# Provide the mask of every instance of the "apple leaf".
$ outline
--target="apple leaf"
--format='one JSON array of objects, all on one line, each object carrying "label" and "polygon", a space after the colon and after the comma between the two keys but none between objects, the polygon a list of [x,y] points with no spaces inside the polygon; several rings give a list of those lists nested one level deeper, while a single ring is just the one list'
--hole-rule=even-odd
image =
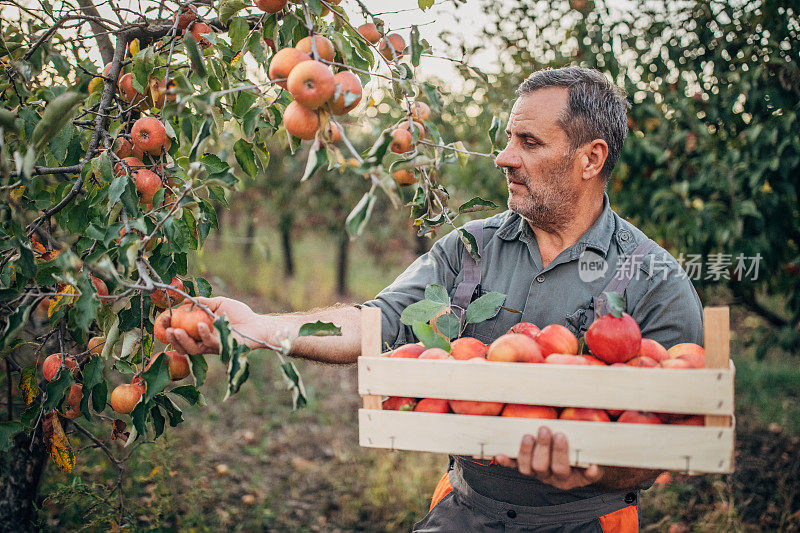
[{"label": "apple leaf", "polygon": [[292,361],[284,361],[280,366],[284,380],[289,390],[291,390],[293,399],[293,409],[296,410],[307,405],[307,400],[306,393],[302,379],[296,367]]},{"label": "apple leaf", "polygon": [[165,419],[158,405],[154,405],[150,410],[150,416],[152,421],[156,439],[162,434],[165,426]]},{"label": "apple leaf", "polygon": [[[416,25],[412,25],[410,35],[411,43],[411,59],[412,63],[415,67],[419,66],[420,57],[422,53],[423,49],[422,45],[420,43],[420,36],[418,28]],[[424,0],[420,0],[420,5]]]},{"label": "apple leaf", "polygon": [[489,130],[488,131],[488,135],[491,145],[493,151],[494,149],[497,138],[497,136],[501,126],[501,122],[498,117],[494,116]]},{"label": "apple leaf", "polygon": [[319,169],[328,164],[327,151],[319,149],[323,146],[319,141],[315,141],[310,149],[304,173],[300,181],[302,182],[306,181]]},{"label": "apple leaf", "polygon": [[155,403],[159,405],[165,409],[169,418],[171,427],[175,427],[183,421],[182,415],[182,411],[173,400],[163,393],[154,398]]},{"label": "apple leaf", "polygon": [[451,301],[449,296],[445,288],[439,285],[431,284],[426,287],[425,292],[425,299],[428,300],[445,304],[450,305]]},{"label": "apple leaf", "polygon": [[496,315],[506,299],[506,295],[496,292],[490,292],[478,298],[469,304],[466,311],[466,323],[478,323],[486,320]]},{"label": "apple leaf", "polygon": [[356,237],[360,235],[366,223],[369,219],[377,198],[375,194],[370,190],[360,200],[347,217],[345,224],[346,230],[351,237]]},{"label": "apple leaf", "polygon": [[24,428],[21,423],[17,421],[5,421],[0,423],[0,452],[6,452],[11,446],[13,442],[12,438]]},{"label": "apple leaf", "polygon": [[106,381],[102,381],[93,388],[91,393],[92,403],[93,409],[98,413],[102,412],[105,408],[107,400],[108,392]]},{"label": "apple leaf", "polygon": [[459,319],[455,314],[449,312],[442,315],[435,320],[436,328],[446,337],[450,340],[458,337],[461,331],[461,327]]},{"label": "apple leaf", "polygon": [[196,387],[202,386],[206,377],[208,365],[204,355],[189,355],[192,375],[193,375]]},{"label": "apple leaf", "polygon": [[442,335],[435,332],[431,326],[426,323],[419,321],[412,323],[412,328],[415,335],[424,345],[426,349],[435,348],[441,348],[450,353],[451,348],[449,341]]},{"label": "apple leaf", "polygon": [[463,228],[459,228],[460,239],[465,246],[467,250],[476,262],[478,262],[482,259],[479,251],[475,237],[470,233]]},{"label": "apple leaf", "polygon": [[234,144],[234,152],[236,160],[244,172],[248,174],[251,178],[255,177],[258,171],[255,161],[252,144],[243,139],[238,139]]},{"label": "apple leaf", "polygon": [[169,368],[168,364],[169,356],[162,352],[156,355],[155,360],[151,363],[149,368],[140,374],[147,386],[142,402],[148,403],[155,395],[163,391],[170,381]]},{"label": "apple leaf", "polygon": [[331,323],[318,321],[314,323],[307,323],[302,325],[299,330],[298,336],[341,336],[341,328]]},{"label": "apple leaf", "polygon": [[80,404],[80,411],[87,419],[91,419],[91,414],[89,410],[89,403],[90,395],[94,394],[94,388],[103,380],[103,374],[104,364],[103,360],[97,357],[93,357],[87,363],[81,371],[83,388],[82,389],[83,394]]},{"label": "apple leaf", "polygon": [[603,293],[606,297],[606,312],[617,318],[622,318],[626,306],[624,298],[620,293],[612,291],[608,291]]},{"label": "apple leaf", "polygon": [[20,373],[20,379],[19,377],[18,387],[22,395],[26,405],[30,405],[39,394],[39,388],[36,379],[36,367],[32,365],[23,368]]},{"label": "apple leaf", "polygon": [[491,201],[485,200],[479,197],[475,197],[463,204],[458,208],[458,213],[467,213],[487,210],[496,209],[499,207]]},{"label": "apple leaf", "polygon": [[412,326],[416,322],[420,322],[427,323],[437,315],[450,304],[424,299],[406,307],[401,314],[401,322],[406,325]]},{"label": "apple leaf", "polygon": [[195,405],[199,401],[201,394],[199,390],[195,386],[187,385],[183,385],[185,386],[180,386],[173,389],[170,392],[178,395],[185,399],[190,405]]},{"label": "apple leaf", "polygon": [[67,391],[75,381],[72,374],[66,366],[64,366],[59,373],[58,377],[46,385],[46,398],[43,407],[44,411],[51,411],[56,408],[63,398]]}]

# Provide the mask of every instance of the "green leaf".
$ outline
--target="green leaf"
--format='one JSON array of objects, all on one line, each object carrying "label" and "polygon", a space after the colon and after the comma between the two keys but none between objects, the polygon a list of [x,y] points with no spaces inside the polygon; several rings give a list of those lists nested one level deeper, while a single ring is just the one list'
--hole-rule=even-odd
[{"label": "green leaf", "polygon": [[228,172],[230,168],[227,163],[214,154],[206,153],[200,158],[206,170],[211,177],[215,177]]},{"label": "green leaf", "polygon": [[489,292],[476,299],[468,305],[466,312],[466,324],[478,323],[488,319],[496,315],[506,299],[506,295],[496,292]]},{"label": "green leaf", "polygon": [[[412,63],[415,67],[419,66],[420,57],[423,51],[423,48],[420,42],[420,36],[418,28],[416,25],[412,25],[410,36],[411,40],[411,59]],[[433,4],[433,0],[430,0],[432,6]],[[422,5],[419,6],[423,9],[427,9],[422,7]],[[423,0],[420,0],[421,5]]]},{"label": "green leaf", "polygon": [[207,73],[203,56],[196,41],[190,32],[185,32],[184,40],[184,46],[188,57],[195,73],[202,78],[206,78]]},{"label": "green leaf", "polygon": [[310,149],[304,173],[300,181],[303,182],[310,178],[318,169],[328,164],[327,152],[321,149],[322,147],[321,143],[315,141]]},{"label": "green leaf", "polygon": [[97,311],[98,301],[93,284],[90,280],[88,275],[80,277],[78,287],[81,293],[73,304],[69,311],[69,323],[80,331],[87,331],[95,319]]},{"label": "green leaf", "polygon": [[427,323],[438,314],[448,307],[448,304],[437,301],[433,301],[424,299],[406,307],[401,314],[401,322],[406,325],[413,325],[414,322],[422,322]]},{"label": "green leaf", "polygon": [[200,391],[194,386],[188,385],[183,385],[185,386],[180,386],[173,389],[170,392],[178,395],[185,399],[190,405],[195,405],[201,397]]},{"label": "green leaf", "polygon": [[102,381],[93,388],[91,393],[92,405],[93,409],[97,412],[102,412],[105,408],[107,400],[107,385],[105,381]]},{"label": "green leaf", "polygon": [[33,132],[32,139],[36,152],[40,152],[61,129],[71,120],[79,104],[83,102],[83,96],[78,93],[68,91],[62,94],[49,103],[45,109],[41,119],[36,126]]},{"label": "green leaf", "polygon": [[482,259],[478,249],[477,244],[475,237],[464,228],[460,228],[458,229],[460,236],[460,238],[466,249],[470,254],[477,263]]},{"label": "green leaf", "polygon": [[426,300],[430,300],[436,302],[442,303],[450,306],[451,301],[447,291],[444,287],[435,284],[431,284],[426,287],[424,295]]},{"label": "green leaf", "polygon": [[341,336],[341,328],[331,323],[318,321],[314,323],[306,323],[301,326],[299,330],[298,336]]},{"label": "green leaf", "polygon": [[202,386],[206,377],[208,365],[204,355],[189,355],[191,366],[191,371],[194,378],[196,388]]},{"label": "green leaf", "polygon": [[244,18],[240,17],[236,17],[232,19],[228,28],[228,34],[231,40],[231,47],[236,51],[241,50],[243,47],[250,31],[250,26]]},{"label": "green leaf", "polygon": [[147,403],[157,394],[163,391],[170,381],[169,369],[168,365],[169,357],[164,353],[159,353],[151,363],[149,368],[140,374],[147,386],[142,402]]},{"label": "green leaf", "polygon": [[345,222],[345,226],[348,233],[351,237],[356,237],[360,235],[370,216],[375,204],[377,198],[371,190],[365,194],[349,214]]},{"label": "green leaf", "polygon": [[607,297],[605,313],[606,312],[617,318],[622,318],[624,312],[626,308],[624,297],[620,293],[613,291],[607,291],[603,293]]},{"label": "green leaf", "polygon": [[441,348],[448,352],[452,351],[449,341],[442,335],[435,332],[431,326],[423,322],[413,322],[412,328],[415,335],[424,345],[427,349],[434,348]]},{"label": "green leaf", "polygon": [[437,318],[435,323],[438,330],[446,337],[450,340],[459,337],[461,330],[460,322],[457,316],[449,312]]},{"label": "green leaf", "polygon": [[165,409],[169,418],[171,427],[175,427],[183,421],[182,411],[172,399],[165,394],[162,394],[155,397],[154,401]]},{"label": "green leaf", "polygon": [[493,151],[495,147],[495,141],[496,143],[498,133],[501,126],[501,120],[496,116],[492,118],[492,122],[490,127],[488,131],[488,135],[492,149]]},{"label": "green leaf", "polygon": [[14,312],[9,315],[3,332],[2,341],[0,344],[0,349],[7,348],[17,336],[28,321],[33,305],[19,306]]},{"label": "green leaf", "polygon": [[[83,395],[80,404],[80,410],[87,419],[91,419],[91,415],[89,409],[89,403],[90,395],[95,394],[94,388],[103,380],[103,374],[104,364],[102,359],[98,357],[92,357],[82,370],[82,378],[83,390],[82,388]],[[106,404],[103,401],[103,406]]]},{"label": "green leaf", "polygon": [[251,178],[255,177],[258,171],[255,161],[252,144],[243,139],[239,139],[234,144],[234,152],[236,159],[243,171],[248,174]]},{"label": "green leaf", "polygon": [[280,366],[282,372],[282,376],[288,388],[292,393],[293,405],[293,409],[296,410],[307,405],[307,400],[306,393],[302,379],[296,367],[292,361],[285,361]]},{"label": "green leaf", "polygon": [[487,210],[496,209],[499,207],[491,201],[485,200],[479,197],[475,197],[463,204],[458,208],[458,213],[467,213]]},{"label": "green leaf", "polygon": [[232,112],[236,117],[241,118],[249,111],[257,99],[258,96],[247,90],[240,91],[232,108]]},{"label": "green leaf", "polygon": [[165,419],[158,405],[153,405],[150,411],[150,416],[152,420],[153,424],[154,432],[156,438],[160,436],[163,432],[165,425]]},{"label": "green leaf", "polygon": [[218,16],[220,21],[224,26],[235,15],[250,4],[241,0],[223,0],[218,7]]},{"label": "green leaf", "polygon": [[75,381],[72,374],[66,366],[59,372],[58,377],[48,383],[45,390],[46,394],[46,398],[42,409],[46,412],[51,411],[56,408],[64,397],[67,391]]},{"label": "green leaf", "polygon": [[22,423],[15,421],[5,421],[0,423],[0,452],[5,452],[9,450],[13,444],[13,437],[23,429]]},{"label": "green leaf", "polygon": [[418,0],[418,5],[420,9],[424,11],[434,6],[434,0]]}]

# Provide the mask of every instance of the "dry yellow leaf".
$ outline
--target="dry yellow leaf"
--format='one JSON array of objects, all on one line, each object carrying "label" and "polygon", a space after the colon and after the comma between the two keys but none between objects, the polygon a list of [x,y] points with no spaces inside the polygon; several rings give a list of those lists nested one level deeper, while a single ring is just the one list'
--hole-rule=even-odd
[{"label": "dry yellow leaf", "polygon": [[71,473],[75,465],[75,456],[68,439],[64,432],[56,412],[52,412],[45,416],[45,422],[43,425],[48,442],[51,456],[56,465],[64,472]]}]

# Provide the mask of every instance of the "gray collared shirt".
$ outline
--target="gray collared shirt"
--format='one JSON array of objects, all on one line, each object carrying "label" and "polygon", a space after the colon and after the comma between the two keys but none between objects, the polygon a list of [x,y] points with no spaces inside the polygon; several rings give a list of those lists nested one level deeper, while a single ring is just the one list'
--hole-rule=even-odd
[{"label": "gray collared shirt", "polygon": [[[469,329],[466,334],[488,343],[505,333],[515,324],[522,321],[534,323],[541,328],[549,324],[563,324],[580,337],[588,327],[587,312],[592,306],[592,298],[600,295],[626,257],[646,236],[633,225],[620,217],[611,208],[605,195],[603,209],[599,217],[577,242],[561,253],[544,269],[535,235],[527,222],[517,213],[506,211],[485,220],[481,266],[481,293],[493,291],[507,295],[504,307],[494,317]],[[628,312],[640,326],[644,337],[658,341],[667,348],[682,342],[703,343],[702,306],[694,288],[675,258],[659,245],[635,265],[636,271],[624,295]],[[365,305],[380,307],[383,315],[382,330],[385,347],[393,348],[402,344],[416,341],[411,328],[400,323],[400,315],[405,307],[423,298],[426,285],[437,284],[446,288],[452,297],[463,278],[462,265],[466,252],[455,230],[435,243],[430,251],[417,259],[391,284]],[[605,269],[588,269],[598,265],[606,265]]]}]

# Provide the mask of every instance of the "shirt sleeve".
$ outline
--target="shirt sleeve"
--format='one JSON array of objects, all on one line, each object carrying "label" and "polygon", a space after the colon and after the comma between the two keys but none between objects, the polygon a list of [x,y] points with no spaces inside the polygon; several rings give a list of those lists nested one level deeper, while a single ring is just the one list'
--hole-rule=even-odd
[{"label": "shirt sleeve", "polygon": [[636,300],[635,306],[629,312],[640,326],[643,338],[648,338],[658,342],[668,349],[677,344],[687,342],[703,345],[703,323],[702,304],[690,280],[678,263],[668,252],[660,248],[655,254],[654,268],[646,273],[649,277],[645,292]]},{"label": "shirt sleeve", "polygon": [[431,250],[418,258],[387,287],[380,292],[373,300],[367,301],[362,305],[381,308],[382,314],[382,340],[385,348],[392,349],[405,343],[416,342],[411,327],[403,325],[400,320],[401,313],[409,305],[423,299],[426,286],[436,284],[442,286],[451,294],[457,276],[460,270],[460,242],[457,231],[452,231],[433,244]]}]

